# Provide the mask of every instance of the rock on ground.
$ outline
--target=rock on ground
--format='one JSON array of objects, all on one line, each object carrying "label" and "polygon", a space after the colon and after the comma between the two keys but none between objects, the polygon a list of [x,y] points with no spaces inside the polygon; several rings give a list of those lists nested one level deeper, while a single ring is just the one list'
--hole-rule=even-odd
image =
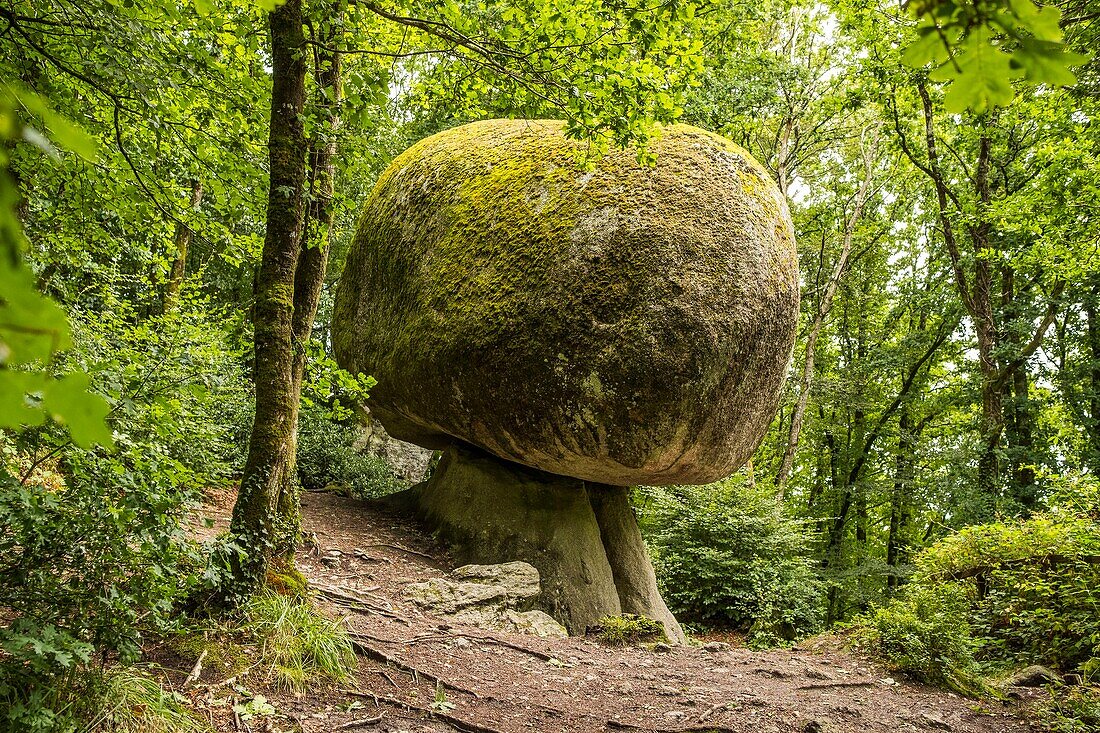
[{"label": "rock on ground", "polygon": [[428,612],[448,617],[456,623],[468,624],[491,630],[518,632],[550,638],[563,638],[568,636],[566,629],[545,612],[529,608],[540,591],[539,571],[525,562],[510,562],[495,565],[466,565],[454,570],[449,578],[435,578],[406,586],[404,596]]}]

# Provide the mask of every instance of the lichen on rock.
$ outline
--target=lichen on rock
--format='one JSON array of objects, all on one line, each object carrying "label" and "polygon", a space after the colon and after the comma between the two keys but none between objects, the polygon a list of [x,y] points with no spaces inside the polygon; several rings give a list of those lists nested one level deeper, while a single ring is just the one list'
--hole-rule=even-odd
[{"label": "lichen on rock", "polygon": [[707,483],[732,473],[749,457],[773,415],[791,351],[798,312],[797,258],[787,206],[768,174],[741,149],[720,137],[685,125],[668,126],[655,144],[656,166],[640,166],[633,151],[612,152],[586,171],[576,165],[580,143],[565,139],[561,122],[496,120],[465,125],[423,140],[398,157],[382,176],[367,204],[339,286],[333,323],[335,352],[343,368],[376,377],[370,408],[393,437],[436,449],[457,442],[473,444],[499,457],[553,473],[608,484]]}]

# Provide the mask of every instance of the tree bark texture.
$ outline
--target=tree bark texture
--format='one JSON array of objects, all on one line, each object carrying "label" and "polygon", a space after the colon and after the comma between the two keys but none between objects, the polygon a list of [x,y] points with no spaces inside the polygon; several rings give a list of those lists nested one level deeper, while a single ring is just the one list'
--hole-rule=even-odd
[{"label": "tree bark texture", "polygon": [[256,410],[239,496],[234,508],[231,530],[249,555],[234,568],[235,580],[247,588],[262,584],[270,559],[292,554],[299,538],[298,515],[286,516],[285,510],[296,489],[295,465],[297,413],[300,395],[294,377],[295,352],[294,327],[296,273],[302,239],[307,142],[302,125],[307,67],[301,0],[288,0],[269,15],[272,48],[273,80],[269,142],[270,186],[267,207],[267,227],[257,281],[254,313]]}]

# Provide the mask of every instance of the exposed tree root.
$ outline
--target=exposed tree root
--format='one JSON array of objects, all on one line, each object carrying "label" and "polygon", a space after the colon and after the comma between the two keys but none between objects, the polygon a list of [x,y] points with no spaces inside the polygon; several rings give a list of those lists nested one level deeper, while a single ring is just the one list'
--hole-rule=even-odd
[{"label": "exposed tree root", "polygon": [[[411,675],[417,680],[421,677],[444,688],[470,696],[476,699],[480,699],[481,695],[474,691],[457,685],[416,667],[410,665],[375,648],[364,643],[363,638],[374,640],[374,638],[361,633],[352,631],[349,635],[356,653],[379,662],[391,665]],[[396,687],[398,686],[387,675],[387,679]]]},{"label": "exposed tree root", "polygon": [[818,689],[841,688],[866,687],[873,687],[876,683],[873,681],[843,681],[841,682],[828,682],[808,684],[799,686],[797,689],[802,690],[812,690]]},{"label": "exposed tree root", "polygon": [[373,700],[377,706],[382,702],[412,711],[416,711],[427,715],[432,718],[440,720],[465,733],[502,733],[498,730],[462,719],[447,713],[420,706],[395,698],[374,693],[367,693],[355,690],[344,690],[349,695]]}]

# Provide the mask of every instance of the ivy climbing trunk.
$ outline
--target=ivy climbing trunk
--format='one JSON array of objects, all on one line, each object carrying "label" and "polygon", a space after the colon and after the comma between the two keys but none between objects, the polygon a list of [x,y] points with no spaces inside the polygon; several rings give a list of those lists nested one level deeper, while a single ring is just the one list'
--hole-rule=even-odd
[{"label": "ivy climbing trunk", "polygon": [[231,530],[248,556],[233,566],[235,586],[246,591],[262,584],[271,558],[291,556],[297,543],[299,516],[287,508],[297,505],[295,470],[296,432],[300,383],[295,380],[294,298],[303,227],[308,144],[302,124],[307,67],[306,44],[302,30],[302,0],[289,0],[269,14],[273,80],[269,142],[269,187],[266,234],[257,278],[254,315],[256,411],[238,499],[234,507]]}]

